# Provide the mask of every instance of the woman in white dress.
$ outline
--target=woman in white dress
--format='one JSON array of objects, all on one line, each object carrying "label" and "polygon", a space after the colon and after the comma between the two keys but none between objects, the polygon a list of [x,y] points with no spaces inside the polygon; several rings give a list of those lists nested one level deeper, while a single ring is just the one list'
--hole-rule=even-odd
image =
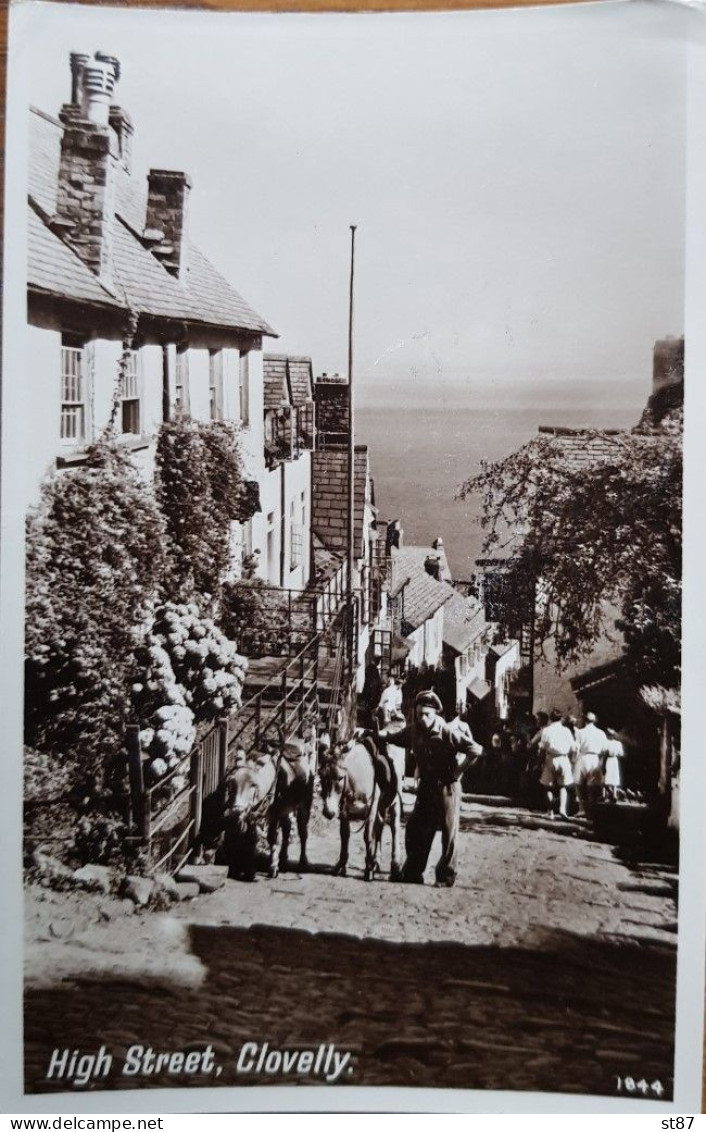
[{"label": "woman in white dress", "polygon": [[625,749],[615,730],[607,727],[606,732],[607,738],[605,772],[604,782],[607,800],[614,802],[618,800],[618,792],[622,790],[622,768],[621,761],[625,756]]}]

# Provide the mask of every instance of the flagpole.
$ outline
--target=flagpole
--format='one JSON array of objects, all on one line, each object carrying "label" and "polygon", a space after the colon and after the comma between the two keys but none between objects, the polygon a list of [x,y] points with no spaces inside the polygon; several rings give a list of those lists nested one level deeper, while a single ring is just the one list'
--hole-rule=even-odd
[{"label": "flagpole", "polygon": [[354,510],[355,502],[354,479],[355,441],[354,426],[353,371],[353,319],[355,236],[357,225],[351,225],[350,281],[349,294],[348,374],[348,506],[347,543],[347,602],[349,619],[350,664],[351,678],[355,669],[355,660],[353,656],[354,634],[353,609],[354,522]]}]

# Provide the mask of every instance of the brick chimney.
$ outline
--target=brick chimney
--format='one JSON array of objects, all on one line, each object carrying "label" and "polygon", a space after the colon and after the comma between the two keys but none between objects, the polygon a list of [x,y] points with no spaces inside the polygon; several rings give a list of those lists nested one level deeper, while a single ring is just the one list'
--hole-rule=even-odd
[{"label": "brick chimney", "polygon": [[131,174],[132,144],[132,139],[134,132],[134,127],[130,116],[119,106],[111,105],[109,111],[109,124],[117,138],[117,149],[119,160],[126,173]]},{"label": "brick chimney", "polygon": [[317,430],[320,443],[327,447],[347,447],[349,426],[348,383],[346,376],[324,373],[316,378],[314,386],[314,400],[316,404]]},{"label": "brick chimney", "polygon": [[437,580],[441,580],[440,576],[441,574],[440,557],[434,554],[430,554],[426,556],[424,564],[425,571],[433,578]]},{"label": "brick chimney", "polygon": [[184,172],[152,169],[148,176],[148,196],[146,222],[143,237],[152,252],[172,275],[178,278],[185,272],[187,256],[188,202],[191,181]]},{"label": "brick chimney", "polygon": [[72,80],[72,102],[62,107],[59,116],[64,128],[61,146],[55,227],[90,269],[109,287],[112,280],[112,240],[115,198],[115,157],[117,153],[117,139],[109,124],[110,103],[120,71],[118,60],[98,53],[93,57],[74,53],[70,56]]}]

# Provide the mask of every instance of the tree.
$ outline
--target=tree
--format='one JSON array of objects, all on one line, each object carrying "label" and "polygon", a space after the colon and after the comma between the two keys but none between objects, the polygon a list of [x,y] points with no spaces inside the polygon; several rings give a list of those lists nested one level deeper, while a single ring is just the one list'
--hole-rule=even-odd
[{"label": "tree", "polygon": [[577,464],[552,437],[539,436],[503,460],[483,464],[481,472],[463,484],[458,494],[480,493],[483,501],[484,553],[503,556],[500,621],[509,629],[528,622],[534,608],[537,645],[553,640],[558,664],[581,658],[605,628],[609,606],[619,609],[618,629],[623,633],[627,659],[638,683],[657,683],[673,688],[679,683],[681,626],[682,510],[682,409],[675,406],[658,420],[646,415],[637,428],[614,436],[610,452],[591,459],[592,440],[598,433],[585,434],[586,458]]}]

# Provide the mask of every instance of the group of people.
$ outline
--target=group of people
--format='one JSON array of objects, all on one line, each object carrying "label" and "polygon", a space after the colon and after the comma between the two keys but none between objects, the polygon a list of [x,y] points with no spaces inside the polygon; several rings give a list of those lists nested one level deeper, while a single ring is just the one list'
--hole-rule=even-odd
[{"label": "group of people", "polygon": [[403,690],[400,680],[392,674],[383,682],[378,656],[368,665],[362,696],[361,723],[375,729],[382,740],[407,749],[413,763],[417,786],[415,807],[406,824],[406,861],[402,879],[409,883],[421,883],[436,830],[442,830],[442,853],[436,868],[437,884],[453,885],[456,874],[456,844],[459,826],[462,780],[472,787],[474,780],[491,789],[543,806],[550,819],[591,818],[599,800],[617,801],[622,792],[624,746],[615,729],[600,729],[595,713],[587,711],[581,728],[572,716],[556,711],[538,713],[532,720],[513,729],[506,721],[499,725],[485,744],[476,742],[468,725],[457,718],[449,723],[444,719],[442,702],[433,689],[424,689],[415,694],[413,711],[403,712]]},{"label": "group of people", "polygon": [[538,728],[529,743],[531,765],[539,770],[539,782],[544,791],[547,811],[550,817],[555,817],[554,804],[558,801],[558,818],[568,820],[571,794],[575,791],[578,817],[590,818],[597,803],[602,800],[616,801],[622,788],[622,762],[625,756],[624,746],[615,729],[600,729],[595,713],[586,712],[583,727],[578,727],[574,718],[553,710],[550,716],[538,712],[537,720]]}]

